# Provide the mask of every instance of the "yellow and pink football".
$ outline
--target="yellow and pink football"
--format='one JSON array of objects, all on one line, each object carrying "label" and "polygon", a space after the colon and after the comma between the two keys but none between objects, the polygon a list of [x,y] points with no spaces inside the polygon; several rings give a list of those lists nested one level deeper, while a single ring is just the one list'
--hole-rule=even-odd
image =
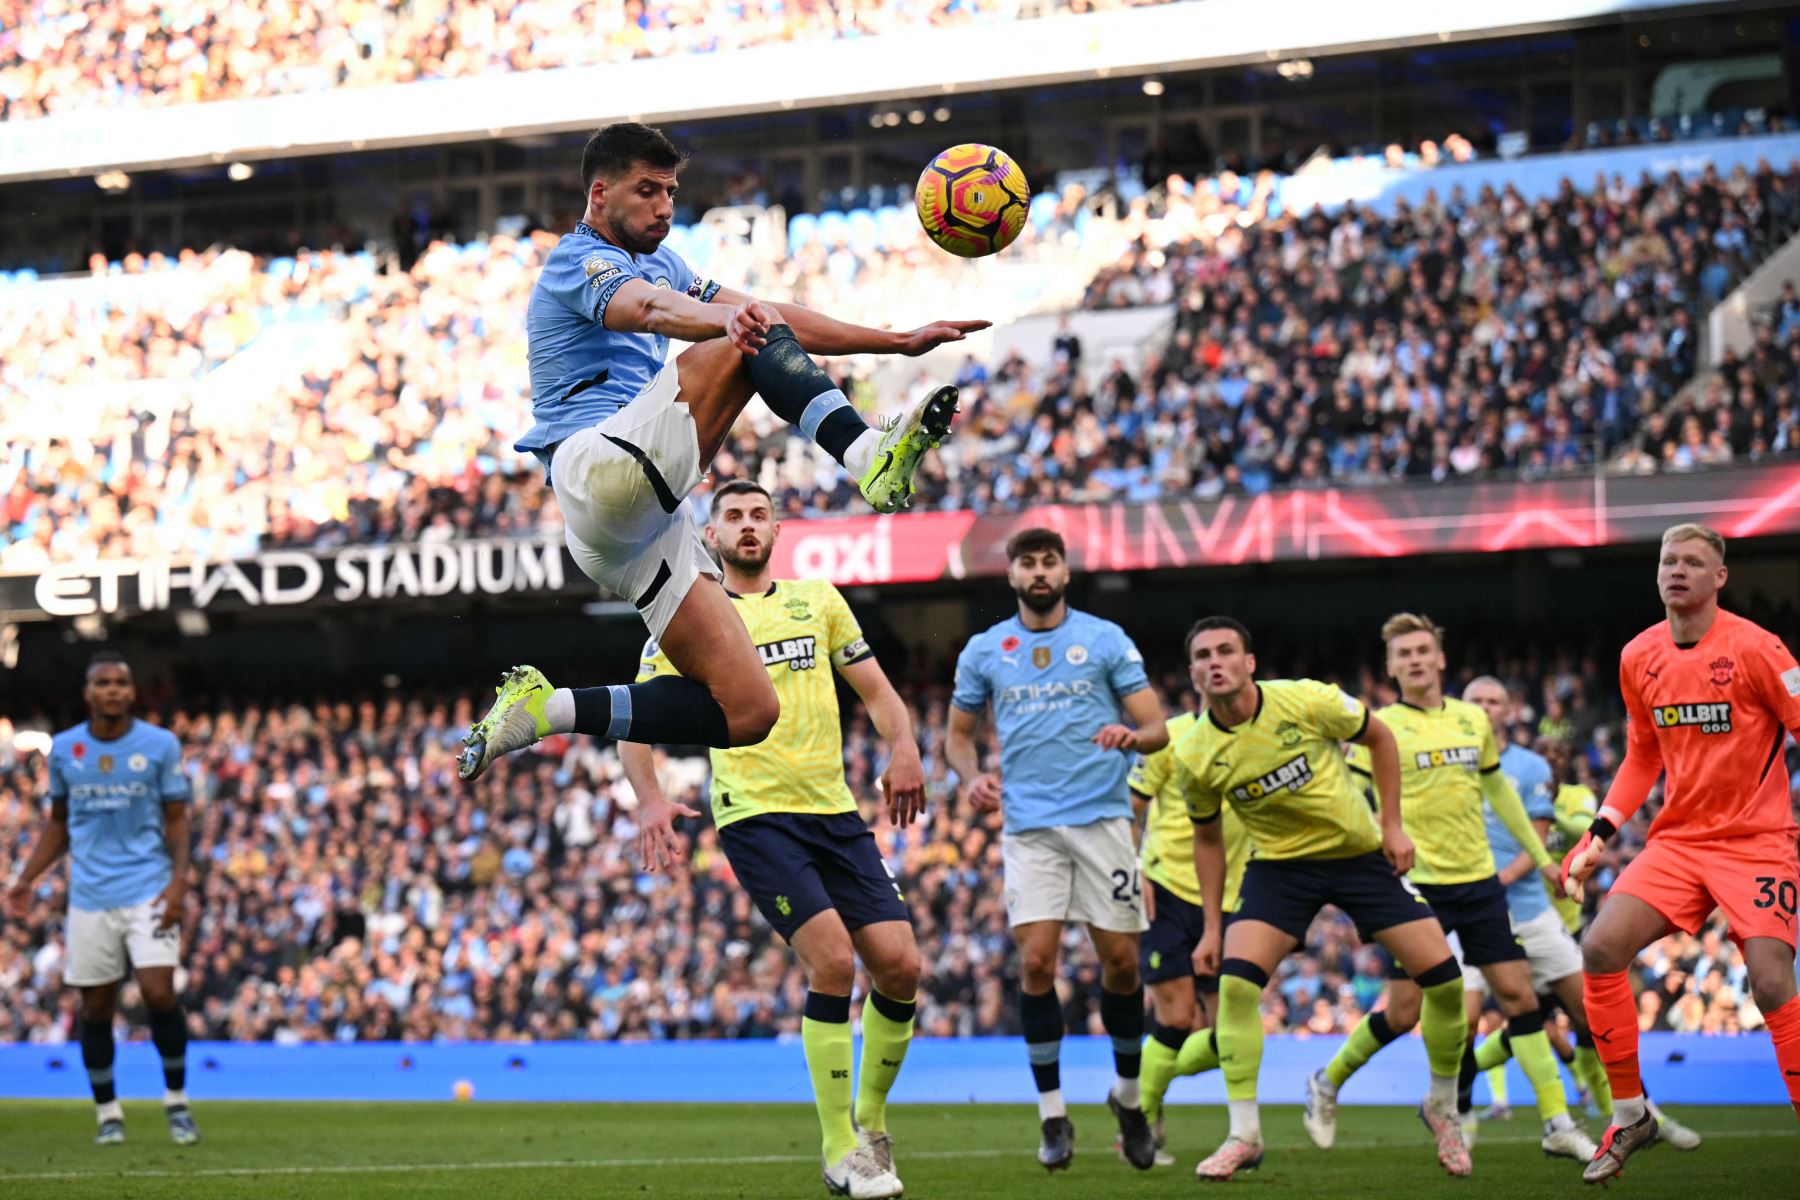
[{"label": "yellow and pink football", "polygon": [[960,257],[973,258],[994,254],[1012,243],[1021,233],[1027,217],[1030,191],[1022,170],[1007,154],[991,146],[970,143],[954,146],[937,155],[920,176],[915,195],[918,216],[927,235],[940,247]]}]

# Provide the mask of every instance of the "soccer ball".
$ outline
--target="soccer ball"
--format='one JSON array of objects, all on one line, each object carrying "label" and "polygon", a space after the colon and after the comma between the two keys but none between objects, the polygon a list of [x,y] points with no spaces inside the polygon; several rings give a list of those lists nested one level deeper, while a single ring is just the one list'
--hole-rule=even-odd
[{"label": "soccer ball", "polygon": [[1018,238],[1027,218],[1029,187],[1021,169],[1006,153],[991,146],[970,143],[954,146],[937,155],[921,174],[915,194],[917,212],[924,230],[937,245],[953,254],[969,259],[999,252]]}]

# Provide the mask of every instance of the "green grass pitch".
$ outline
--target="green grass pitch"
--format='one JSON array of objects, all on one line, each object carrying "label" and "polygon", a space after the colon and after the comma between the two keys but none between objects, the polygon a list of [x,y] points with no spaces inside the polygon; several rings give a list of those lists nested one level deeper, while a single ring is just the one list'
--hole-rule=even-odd
[{"label": "green grass pitch", "polygon": [[[803,1106],[488,1104],[198,1103],[195,1110],[206,1141],[185,1151],[169,1143],[158,1104],[127,1103],[128,1143],[96,1148],[91,1104],[69,1102],[0,1102],[0,1196],[22,1200],[159,1200],[468,1197],[550,1200],[559,1197],[821,1198],[814,1113]],[[1193,1195],[1193,1167],[1226,1133],[1222,1108],[1173,1108],[1167,1125],[1176,1166],[1139,1174],[1119,1161],[1111,1147],[1112,1121],[1097,1105],[1076,1108],[1077,1154],[1072,1171],[1049,1176],[1035,1164],[1036,1116],[1025,1106],[895,1106],[892,1112],[897,1164],[909,1197],[1044,1200]],[[1542,1157],[1529,1113],[1483,1125],[1471,1180],[1451,1181],[1438,1169],[1429,1139],[1410,1110],[1345,1108],[1336,1149],[1322,1153],[1307,1145],[1295,1106],[1264,1109],[1269,1155],[1264,1168],[1230,1185],[1246,1194],[1307,1200],[1453,1194],[1468,1200],[1586,1194],[1576,1164]],[[1639,1155],[1607,1194],[1627,1200],[1800,1197],[1800,1134],[1790,1109],[1693,1107],[1679,1112],[1707,1141],[1688,1154],[1661,1145]]]}]

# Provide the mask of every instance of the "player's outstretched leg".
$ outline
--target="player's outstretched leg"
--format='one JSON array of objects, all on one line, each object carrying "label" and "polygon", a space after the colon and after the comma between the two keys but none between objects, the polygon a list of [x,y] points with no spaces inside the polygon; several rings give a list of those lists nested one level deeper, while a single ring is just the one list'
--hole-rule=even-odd
[{"label": "player's outstretched leg", "polygon": [[1419,1021],[1420,991],[1409,978],[1391,976],[1387,989],[1387,1007],[1365,1016],[1326,1066],[1309,1077],[1303,1113],[1303,1124],[1313,1143],[1320,1149],[1330,1149],[1335,1141],[1338,1090],[1379,1051],[1413,1029]]},{"label": "player's outstretched leg", "polygon": [[743,361],[753,385],[772,411],[827,451],[854,476],[865,499],[879,512],[892,513],[906,507],[912,495],[914,477],[925,452],[942,441],[957,410],[958,391],[953,387],[941,387],[880,430],[870,429],[845,396],[799,344],[788,324],[770,325],[763,348]]},{"label": "player's outstretched leg", "polygon": [[1430,1074],[1430,1088],[1418,1114],[1435,1138],[1440,1165],[1452,1176],[1469,1176],[1472,1166],[1455,1101],[1463,1048],[1467,1033],[1467,1016],[1462,993],[1462,974],[1457,961],[1452,955],[1416,977],[1421,993],[1420,1028],[1426,1051]]}]

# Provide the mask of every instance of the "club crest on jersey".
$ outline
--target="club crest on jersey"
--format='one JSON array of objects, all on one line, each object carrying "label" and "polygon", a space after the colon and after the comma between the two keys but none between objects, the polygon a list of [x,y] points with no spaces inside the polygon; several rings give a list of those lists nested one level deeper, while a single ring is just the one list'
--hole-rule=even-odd
[{"label": "club crest on jersey", "polygon": [[1052,650],[1046,646],[1037,646],[1032,649],[1032,661],[1034,666],[1039,669],[1044,669],[1050,667],[1052,660]]},{"label": "club crest on jersey", "polygon": [[1065,653],[1066,662],[1073,666],[1081,666],[1087,662],[1089,655],[1087,650],[1084,646],[1077,644],[1069,647]]},{"label": "club crest on jersey", "polygon": [[101,773],[105,774],[109,774],[113,771],[114,761],[113,756],[109,754],[103,754],[97,757],[97,766]]},{"label": "club crest on jersey", "polygon": [[1702,733],[1719,734],[1732,732],[1730,702],[1711,703],[1662,705],[1652,709],[1653,724],[1659,728],[1698,727]]},{"label": "club crest on jersey", "polygon": [[1444,767],[1457,767],[1473,770],[1479,767],[1479,747],[1464,746],[1426,752],[1422,751],[1415,754],[1415,767],[1421,770]]},{"label": "club crest on jersey", "polygon": [[1285,720],[1276,727],[1276,734],[1284,747],[1291,748],[1298,746],[1303,739],[1303,733],[1298,724],[1290,720]]},{"label": "club crest on jersey", "polygon": [[791,619],[798,621],[807,621],[811,619],[811,611],[808,603],[804,598],[796,597],[791,597],[784,601],[784,605]]},{"label": "club crest on jersey", "polygon": [[1306,755],[1302,754],[1256,780],[1231,789],[1230,797],[1237,804],[1251,804],[1275,793],[1296,790],[1313,780],[1314,773]]},{"label": "club crest on jersey", "polygon": [[1729,656],[1721,656],[1708,664],[1711,671],[1711,680],[1715,685],[1723,687],[1729,685],[1732,681],[1735,664]]},{"label": "club crest on jersey", "polygon": [[816,636],[805,636],[762,644],[757,647],[759,656],[766,667],[774,667],[785,664],[793,671],[813,669],[816,662]]},{"label": "club crest on jersey", "polygon": [[128,760],[128,766],[131,771],[136,772],[144,772],[148,767],[148,761],[145,755],[141,754],[132,754]]}]

